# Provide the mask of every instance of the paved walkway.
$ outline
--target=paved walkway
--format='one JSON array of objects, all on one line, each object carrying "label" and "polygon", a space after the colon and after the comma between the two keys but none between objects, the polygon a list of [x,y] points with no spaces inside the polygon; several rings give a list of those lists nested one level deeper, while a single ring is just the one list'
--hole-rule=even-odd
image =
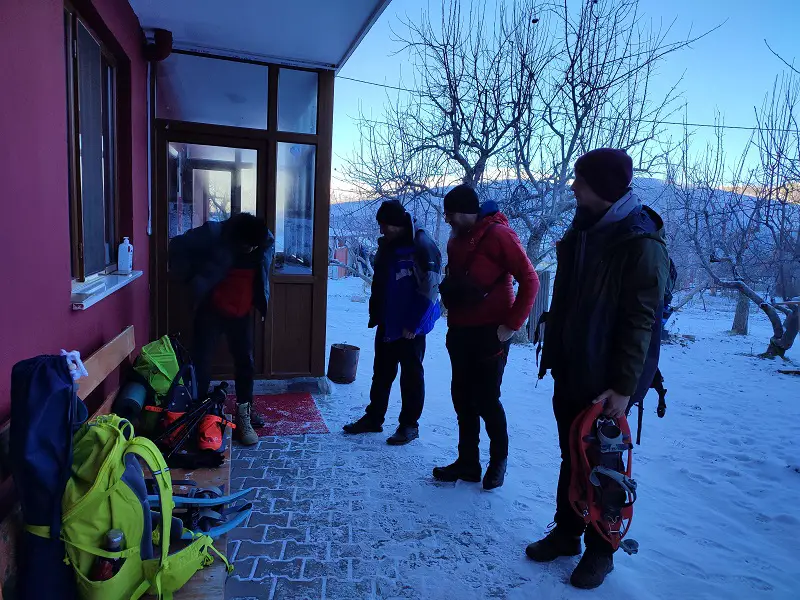
[{"label": "paved walkway", "polygon": [[[263,438],[257,447],[234,449],[232,488],[258,488],[254,511],[246,527],[233,533],[228,550],[236,571],[228,581],[226,597],[232,600],[259,599],[327,600],[465,598],[507,598],[508,592],[528,581],[507,571],[491,547],[502,547],[503,539],[468,506],[451,507],[441,501],[456,493],[455,484],[435,484],[425,474],[431,467],[411,446],[391,449],[385,444],[385,435],[350,437],[335,434]],[[480,486],[471,485],[460,493],[481,500],[487,510],[490,494],[480,493]],[[452,592],[442,593],[443,574]]]}]

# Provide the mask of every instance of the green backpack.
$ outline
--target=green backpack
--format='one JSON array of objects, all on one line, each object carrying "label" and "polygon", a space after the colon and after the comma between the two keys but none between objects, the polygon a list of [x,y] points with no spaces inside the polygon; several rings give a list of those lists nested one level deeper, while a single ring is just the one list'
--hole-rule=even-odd
[{"label": "green backpack", "polygon": [[[226,558],[215,549],[209,536],[197,533],[188,547],[170,555],[170,529],[173,524],[172,511],[174,504],[169,470],[160,452],[150,440],[134,436],[132,424],[115,415],[99,416],[86,424],[75,434],[72,473],[63,497],[62,510],[62,538],[66,545],[67,561],[74,569],[80,599],[89,600],[136,600],[147,592],[168,600],[199,570],[214,563],[213,551],[225,564],[229,573],[233,570]],[[120,569],[110,580],[92,581],[87,577],[98,557],[124,559]],[[140,460],[145,462],[156,479],[162,514],[151,511]],[[124,534],[124,549],[120,552],[107,552],[102,547],[106,534],[112,529],[120,529]],[[48,532],[31,531],[40,535]]]},{"label": "green backpack", "polygon": [[167,394],[180,369],[180,365],[178,357],[169,336],[165,335],[161,338],[150,343],[143,347],[141,352],[134,364],[134,369],[154,391],[158,400]]}]

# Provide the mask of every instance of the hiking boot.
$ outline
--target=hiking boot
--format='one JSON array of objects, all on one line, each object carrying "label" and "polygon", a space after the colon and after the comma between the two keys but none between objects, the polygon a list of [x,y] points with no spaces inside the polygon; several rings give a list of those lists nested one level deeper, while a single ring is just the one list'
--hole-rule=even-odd
[{"label": "hiking boot", "polygon": [[433,474],[434,479],[444,482],[455,482],[459,480],[476,483],[481,481],[481,465],[477,462],[471,464],[463,462],[459,460],[452,464],[444,467],[434,467]]},{"label": "hiking boot", "polygon": [[250,415],[250,422],[253,428],[259,429],[265,427],[266,423],[262,415],[251,408]]},{"label": "hiking boot", "polygon": [[251,421],[251,403],[237,404],[237,412],[235,420],[236,427],[235,431],[237,439],[242,445],[249,446],[255,445],[258,441],[258,436],[253,427]]},{"label": "hiking boot", "polygon": [[543,539],[528,545],[526,549],[526,553],[527,557],[536,562],[550,562],[560,557],[575,556],[581,554],[581,546],[580,537],[567,536],[559,532],[558,528],[555,528]]},{"label": "hiking boot", "polygon": [[507,470],[507,459],[503,459],[499,460],[492,460],[490,462],[483,479],[483,488],[486,490],[491,490],[502,486],[504,482],[504,478]]},{"label": "hiking boot", "polygon": [[395,433],[387,439],[387,444],[395,446],[408,444],[419,437],[419,431],[418,427],[401,426],[397,428]]},{"label": "hiking boot", "polygon": [[587,550],[581,559],[571,575],[570,582],[574,587],[582,589],[593,589],[599,587],[604,581],[606,577],[614,568],[613,559],[613,555],[605,553],[600,553],[595,551]]},{"label": "hiking boot", "polygon": [[348,434],[379,433],[383,431],[383,427],[373,422],[368,416],[364,415],[358,421],[343,426],[344,432]]}]

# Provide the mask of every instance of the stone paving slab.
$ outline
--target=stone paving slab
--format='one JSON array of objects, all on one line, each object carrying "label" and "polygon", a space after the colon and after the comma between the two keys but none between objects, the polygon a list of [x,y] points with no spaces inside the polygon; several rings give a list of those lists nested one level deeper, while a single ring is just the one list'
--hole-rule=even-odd
[{"label": "stone paving slab", "polygon": [[[256,447],[233,449],[232,484],[233,490],[255,487],[254,510],[245,526],[230,533],[228,553],[236,569],[225,587],[228,600],[410,600],[440,597],[464,599],[506,598],[508,592],[526,581],[508,574],[503,564],[483,564],[493,559],[488,547],[502,545],[504,540],[474,514],[462,511],[457,519],[448,505],[431,506],[428,495],[447,492],[420,474],[414,482],[397,474],[423,472],[430,468],[420,463],[410,447],[402,454],[386,446],[383,437],[322,435],[263,437]],[[449,573],[446,586],[453,589],[443,596],[440,571]],[[487,568],[502,585],[491,586],[483,575]],[[417,485],[417,494],[409,494],[409,486]]]}]

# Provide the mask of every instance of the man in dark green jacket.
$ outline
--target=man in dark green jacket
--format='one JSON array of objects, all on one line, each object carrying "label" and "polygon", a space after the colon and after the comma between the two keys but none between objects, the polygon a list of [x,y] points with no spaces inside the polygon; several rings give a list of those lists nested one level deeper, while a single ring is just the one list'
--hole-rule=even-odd
[{"label": "man in dark green jacket", "polygon": [[557,269],[550,311],[547,318],[540,378],[549,370],[554,378],[553,406],[557,424],[562,458],[557,494],[556,527],[542,540],[527,546],[528,557],[539,562],[549,562],[560,556],[573,556],[581,553],[580,537],[585,531],[586,551],[570,579],[575,587],[590,588],[598,587],[613,568],[613,549],[592,527],[586,528],[583,519],[574,512],[569,501],[571,460],[569,442],[570,426],[579,413],[592,403],[605,403],[605,414],[614,417],[624,414],[641,381],[651,382],[657,365],[658,340],[651,344],[653,329],[658,327],[669,266],[662,220],[652,209],[642,205],[630,188],[633,169],[631,158],[622,150],[597,149],[579,158],[575,165],[575,179],[572,186],[578,205],[574,222],[557,246]]}]

